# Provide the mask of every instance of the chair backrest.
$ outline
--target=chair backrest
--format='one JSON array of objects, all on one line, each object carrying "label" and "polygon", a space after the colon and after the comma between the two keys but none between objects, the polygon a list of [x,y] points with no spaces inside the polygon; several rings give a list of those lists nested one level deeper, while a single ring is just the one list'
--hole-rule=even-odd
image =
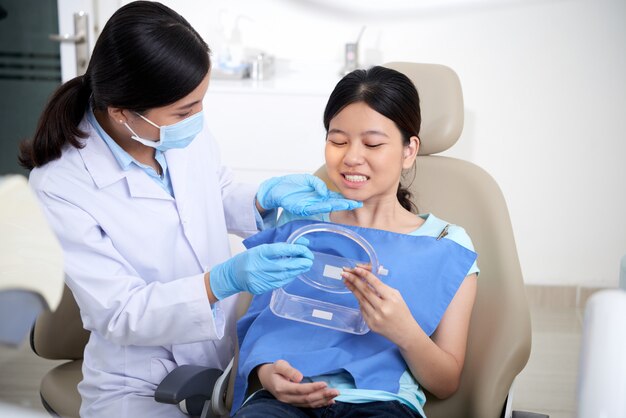
[{"label": "chair backrest", "polygon": [[48,359],[61,360],[78,360],[83,358],[84,348],[89,338],[90,333],[83,328],[79,310],[72,293],[68,287],[64,286],[63,294],[59,305],[55,311],[45,311],[39,315],[31,331],[31,347],[38,356]]},{"label": "chair backrest", "polygon": [[[470,418],[497,418],[501,416],[513,380],[524,367],[530,354],[531,338],[529,310],[523,285],[523,281],[508,210],[501,191],[491,176],[474,164],[454,158],[430,155],[445,150],[454,144],[460,135],[463,124],[463,100],[460,82],[454,70],[441,65],[394,62],[384,65],[406,74],[415,84],[419,92],[422,112],[421,146],[414,179],[412,174],[402,182],[408,186],[421,213],[433,213],[441,218],[464,227],[472,239],[478,255],[478,262],[481,272],[478,281],[478,290],[470,326],[465,364],[459,389],[452,397],[441,401],[429,395],[425,412],[429,418],[465,417]],[[315,174],[328,182],[324,166]]]},{"label": "chair backrest", "polygon": [[89,338],[90,333],[83,328],[79,310],[72,293],[68,287],[64,286],[61,302],[55,311],[45,311],[38,316],[31,330],[31,348],[38,355],[43,358],[55,360],[72,360],[54,367],[43,376],[40,386],[40,397],[45,408],[54,416],[73,417],[78,417],[81,403],[81,398],[76,387],[82,379],[82,363],[84,348]]}]

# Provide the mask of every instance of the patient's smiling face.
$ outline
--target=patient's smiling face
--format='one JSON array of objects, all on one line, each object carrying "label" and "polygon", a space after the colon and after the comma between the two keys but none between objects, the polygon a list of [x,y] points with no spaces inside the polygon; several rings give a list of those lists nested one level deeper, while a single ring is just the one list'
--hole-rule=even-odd
[{"label": "patient's smiling face", "polygon": [[401,132],[392,120],[375,111],[363,102],[356,102],[345,107],[330,120],[325,150],[326,166],[329,177],[343,195],[347,198],[371,203],[387,201],[397,202],[396,194],[402,170],[410,168],[415,160],[418,146],[417,137],[412,137],[408,146],[404,146]]}]

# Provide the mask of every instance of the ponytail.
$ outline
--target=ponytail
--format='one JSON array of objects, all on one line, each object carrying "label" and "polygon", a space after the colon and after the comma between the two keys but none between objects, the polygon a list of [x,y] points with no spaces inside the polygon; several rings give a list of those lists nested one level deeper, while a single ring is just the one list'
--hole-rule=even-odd
[{"label": "ponytail", "polygon": [[412,193],[406,188],[402,187],[402,184],[398,184],[398,189],[396,195],[399,202],[403,208],[411,212],[415,213],[419,213],[417,206],[413,203],[412,199]]},{"label": "ponytail", "polygon": [[[413,193],[411,193],[410,188],[415,180],[417,172],[416,171],[416,166],[415,161],[411,168],[404,172],[398,185],[398,188],[396,194],[397,199],[403,208],[413,213],[419,214],[419,211],[414,198]],[[403,187],[403,182],[408,182],[408,187]],[[412,179],[410,174],[412,171]]]},{"label": "ponytail", "polygon": [[49,100],[38,122],[33,138],[22,141],[19,147],[19,161],[22,166],[30,170],[36,167],[42,166],[61,157],[63,148],[68,144],[76,148],[83,148],[79,138],[85,138],[87,134],[78,128],[87,108],[91,90],[89,77],[85,75],[76,77],[60,86],[53,94]]},{"label": "ponytail", "polygon": [[90,101],[95,111],[106,111],[109,107],[138,111],[162,107],[173,103],[188,95],[197,88],[210,70],[210,49],[202,38],[180,14],[156,1],[132,1],[118,9],[105,24],[94,46],[85,76],[79,76],[63,84],[54,92],[39,120],[34,137],[21,143],[19,159],[21,165],[29,169],[41,166],[60,157],[64,148],[71,146],[80,149],[87,134],[78,128]]}]

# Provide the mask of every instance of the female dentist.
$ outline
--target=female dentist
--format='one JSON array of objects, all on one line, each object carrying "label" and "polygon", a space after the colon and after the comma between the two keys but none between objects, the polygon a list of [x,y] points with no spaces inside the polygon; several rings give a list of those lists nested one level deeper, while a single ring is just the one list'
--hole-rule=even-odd
[{"label": "female dentist", "polygon": [[66,82],[54,93],[41,116],[33,140],[21,143],[20,162],[32,170],[29,180],[64,250],[67,281],[79,305],[84,327],[92,332],[84,353],[83,380],[78,387],[82,398],[81,417],[172,417],[181,414],[177,407],[156,403],[153,398],[156,385],[177,365],[191,363],[224,368],[234,353],[234,295],[242,291],[258,294],[283,285],[311,267],[312,253],[303,245],[274,244],[249,250],[230,258],[228,232],[249,235],[273,220],[278,206],[299,215],[351,209],[360,204],[328,191],[322,182],[312,176],[298,175],[269,179],[257,189],[234,183],[230,171],[221,166],[216,144],[204,125],[201,103],[209,85],[209,47],[183,17],[157,2],[136,1],[121,8],[107,22],[96,44],[86,74]]}]

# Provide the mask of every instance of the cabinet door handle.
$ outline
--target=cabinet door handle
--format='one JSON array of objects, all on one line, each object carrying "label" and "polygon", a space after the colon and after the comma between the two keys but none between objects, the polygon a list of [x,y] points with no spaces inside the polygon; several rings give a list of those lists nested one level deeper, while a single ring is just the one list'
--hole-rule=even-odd
[{"label": "cabinet door handle", "polygon": [[53,41],[60,42],[82,43],[86,41],[86,37],[84,33],[79,33],[74,35],[66,34],[51,34],[49,35],[49,39]]},{"label": "cabinet door handle", "polygon": [[80,12],[74,13],[74,28],[75,34],[50,34],[49,37],[50,40],[62,43],[75,43],[76,63],[76,72],[78,76],[84,74],[87,68],[89,59],[89,48],[87,36],[89,28],[88,25],[88,14],[81,10]]}]

